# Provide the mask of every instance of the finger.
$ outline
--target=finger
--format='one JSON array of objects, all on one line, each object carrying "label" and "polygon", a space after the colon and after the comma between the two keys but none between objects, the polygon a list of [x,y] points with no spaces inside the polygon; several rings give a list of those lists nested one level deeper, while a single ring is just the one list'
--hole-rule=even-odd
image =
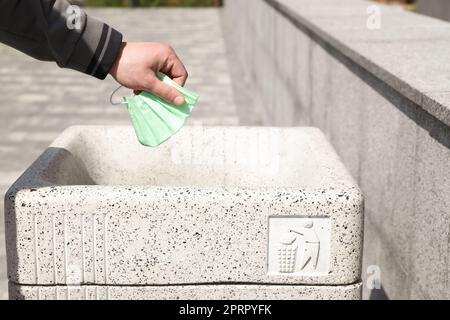
[{"label": "finger", "polygon": [[166,64],[162,69],[161,71],[167,75],[174,81],[178,84],[182,86],[184,86],[188,77],[188,73],[185,66],[177,56],[174,52],[169,58]]},{"label": "finger", "polygon": [[154,79],[150,80],[147,90],[168,102],[177,106],[182,106],[185,102],[185,100],[183,96],[175,89],[165,84],[155,77]]}]

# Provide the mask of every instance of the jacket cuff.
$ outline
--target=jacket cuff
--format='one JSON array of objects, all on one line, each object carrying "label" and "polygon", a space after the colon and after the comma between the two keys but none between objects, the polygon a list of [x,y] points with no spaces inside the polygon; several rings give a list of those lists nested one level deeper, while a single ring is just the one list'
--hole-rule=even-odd
[{"label": "jacket cuff", "polygon": [[68,63],[65,67],[73,69],[93,76],[102,80],[106,78],[117,57],[122,44],[122,34],[108,25],[87,15],[86,20],[85,27]]}]

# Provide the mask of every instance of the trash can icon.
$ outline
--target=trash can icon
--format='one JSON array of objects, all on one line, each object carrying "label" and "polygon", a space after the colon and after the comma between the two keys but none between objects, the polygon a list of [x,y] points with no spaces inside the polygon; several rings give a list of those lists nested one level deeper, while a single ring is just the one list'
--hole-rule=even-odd
[{"label": "trash can icon", "polygon": [[296,240],[296,236],[290,234],[286,234],[281,240],[278,249],[278,268],[280,273],[294,273],[295,271],[296,262],[298,247]]}]

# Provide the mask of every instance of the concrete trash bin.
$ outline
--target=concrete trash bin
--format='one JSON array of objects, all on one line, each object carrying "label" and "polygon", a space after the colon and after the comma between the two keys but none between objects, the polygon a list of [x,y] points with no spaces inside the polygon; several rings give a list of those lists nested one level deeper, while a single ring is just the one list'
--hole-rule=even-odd
[{"label": "concrete trash bin", "polygon": [[363,200],[359,189],[319,129],[310,128],[187,127],[166,144],[156,149],[143,147],[138,143],[131,127],[80,127],[68,128],[30,167],[7,192],[5,200],[7,253],[10,299],[327,299],[359,299],[361,294],[361,268]]}]

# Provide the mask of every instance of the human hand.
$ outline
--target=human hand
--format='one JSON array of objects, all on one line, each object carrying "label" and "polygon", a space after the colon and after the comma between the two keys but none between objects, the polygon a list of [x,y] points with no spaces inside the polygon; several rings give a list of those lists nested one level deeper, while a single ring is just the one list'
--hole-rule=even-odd
[{"label": "human hand", "polygon": [[123,43],[115,63],[109,72],[117,82],[124,86],[137,92],[144,91],[150,92],[160,97],[170,103],[180,106],[185,103],[184,97],[175,89],[163,83],[156,77],[156,73],[160,72],[167,75],[180,85],[184,86],[188,76],[186,68],[177,56],[173,48],[169,46],[158,43],[129,43]]}]

